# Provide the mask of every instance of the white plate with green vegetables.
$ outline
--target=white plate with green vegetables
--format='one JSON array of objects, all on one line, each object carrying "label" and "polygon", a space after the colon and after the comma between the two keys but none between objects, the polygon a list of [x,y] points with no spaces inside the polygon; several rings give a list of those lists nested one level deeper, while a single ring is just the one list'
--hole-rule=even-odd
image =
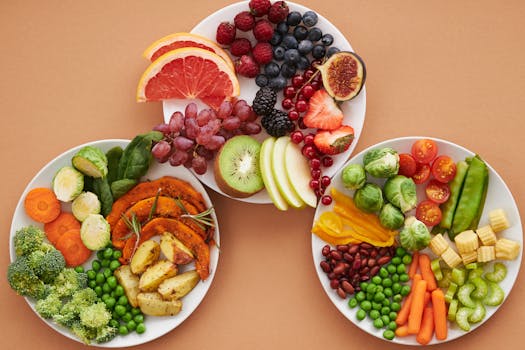
[{"label": "white plate with green vegetables", "polygon": [[[500,208],[504,210],[510,223],[510,227],[497,234],[498,238],[508,238],[519,243],[520,249],[517,258],[513,260],[495,260],[504,264],[507,270],[507,276],[498,284],[504,292],[504,301],[509,295],[519,272],[523,249],[522,226],[517,206],[509,189],[498,173],[484,160],[488,168],[489,178],[486,199],[478,227],[488,224],[488,212]],[[314,263],[320,282],[328,297],[339,311],[348,319],[358,327],[370,334],[384,340],[383,334],[385,328],[378,329],[374,327],[372,320],[368,317],[359,321],[356,316],[360,306],[351,309],[348,305],[349,297],[342,299],[330,285],[330,281],[320,265],[324,258],[321,252],[323,248],[327,243],[312,233],[312,251]],[[335,174],[327,193],[334,187],[348,196],[353,197],[354,191],[344,187],[341,177],[342,171],[348,164],[363,164],[363,157],[369,150],[389,147],[400,153],[410,153],[412,144],[423,137],[405,137],[389,140],[376,144],[362,151],[351,159]],[[438,147],[438,155],[448,155],[456,162],[475,156],[474,152],[448,141],[426,137],[435,141]],[[499,306],[486,306],[486,316],[480,322],[471,324],[471,329],[467,332],[459,328],[457,324],[448,322],[448,336],[445,340],[437,341],[434,335],[429,344],[435,344],[456,339],[471,332],[488,320],[498,310]],[[408,345],[420,345],[413,334],[405,337],[395,337],[391,342]],[[333,210],[333,203],[329,206],[319,204],[315,213],[314,222],[319,218],[322,213]],[[417,197],[418,203],[425,199],[424,185],[417,185]],[[382,186],[386,180],[372,177],[368,174],[366,182],[372,182]],[[426,247],[422,252],[428,253],[432,258],[436,258],[430,249]],[[489,263],[485,270],[490,270],[493,263]],[[413,211],[405,213],[406,217],[415,212]]]},{"label": "white plate with green vegetables", "polygon": [[[210,276],[204,281],[200,281],[192,291],[182,299],[184,308],[176,315],[159,317],[145,316],[145,332],[141,334],[134,332],[124,335],[119,335],[109,342],[98,344],[93,342],[92,344],[97,346],[114,348],[132,346],[142,344],[155,339],[173,330],[191,315],[197,308],[205,296],[212,283],[218,263],[219,253],[218,247],[220,243],[219,230],[216,215],[212,212],[212,218],[215,224],[214,239],[216,245],[210,247]],[[13,242],[14,235],[17,230],[28,225],[35,225],[42,228],[42,224],[37,223],[27,216],[24,209],[24,199],[30,190],[37,187],[50,187],[54,176],[59,169],[67,165],[71,165],[71,158],[82,148],[88,145],[100,148],[104,152],[116,146],[124,148],[129,144],[129,140],[114,139],[96,141],[75,147],[63,153],[51,161],[43,168],[37,174],[30,182],[22,194],[14,212],[10,233],[10,257],[12,262],[16,257]],[[187,181],[202,195],[207,207],[212,207],[211,201],[204,188],[191,172],[183,167],[174,167],[156,162],[152,162],[146,174],[141,180],[154,179],[168,175]],[[45,323],[59,333],[71,339],[81,342],[69,329],[59,326],[51,321],[43,319]],[[93,253],[91,258],[84,265],[86,270],[91,268],[91,262],[97,257]],[[36,313],[34,299],[25,298],[31,308]],[[71,207],[69,203],[62,203],[62,210],[70,211]],[[194,264],[190,264],[189,269]]]}]

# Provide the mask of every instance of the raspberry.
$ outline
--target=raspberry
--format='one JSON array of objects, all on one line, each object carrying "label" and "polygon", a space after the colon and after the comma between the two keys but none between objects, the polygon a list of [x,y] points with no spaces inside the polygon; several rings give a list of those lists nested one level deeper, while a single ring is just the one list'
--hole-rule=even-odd
[{"label": "raspberry", "polygon": [[250,53],[251,49],[251,44],[249,40],[245,38],[240,38],[235,40],[234,40],[230,47],[230,51],[232,55],[239,57]]},{"label": "raspberry", "polygon": [[273,52],[272,45],[268,43],[257,43],[254,47],[252,52],[254,58],[257,63],[262,65],[271,62],[273,58]]},{"label": "raspberry", "polygon": [[250,11],[254,16],[259,17],[267,14],[271,6],[271,4],[270,0],[250,0],[249,5]]},{"label": "raspberry", "polygon": [[267,20],[266,19],[262,19],[262,20],[257,21],[253,29],[253,33],[258,42],[269,42],[271,39],[273,35],[273,27],[271,23]]},{"label": "raspberry", "polygon": [[248,11],[244,11],[237,14],[234,19],[234,23],[237,29],[241,30],[242,31],[247,31],[252,30],[255,24],[255,19],[253,15]]},{"label": "raspberry", "polygon": [[274,3],[273,3],[269,10],[268,15],[268,20],[273,23],[278,23],[283,21],[287,18],[289,11],[288,5],[287,5],[285,1],[278,1]]},{"label": "raspberry", "polygon": [[225,45],[229,45],[234,41],[236,34],[236,29],[234,25],[228,22],[221,22],[217,29],[216,37],[216,41],[220,44]]},{"label": "raspberry", "polygon": [[246,55],[242,55],[235,63],[235,66],[236,72],[240,75],[250,78],[254,78],[259,72],[259,66],[254,60],[251,56]]}]

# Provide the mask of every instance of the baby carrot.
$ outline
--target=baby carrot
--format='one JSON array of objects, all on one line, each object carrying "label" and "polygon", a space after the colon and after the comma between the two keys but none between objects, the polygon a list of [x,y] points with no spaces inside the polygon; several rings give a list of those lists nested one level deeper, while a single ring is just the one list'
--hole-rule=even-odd
[{"label": "baby carrot", "polygon": [[426,254],[421,253],[419,256],[419,267],[421,271],[421,274],[423,278],[427,283],[427,288],[430,292],[431,291],[435,290],[437,287],[437,285],[434,274],[431,268],[431,264],[430,257]]},{"label": "baby carrot", "polygon": [[411,305],[412,301],[413,291],[414,286],[415,286],[418,280],[419,282],[422,278],[420,274],[415,274],[413,279],[412,282],[412,290],[408,295],[401,307],[401,308],[398,313],[395,321],[398,326],[399,326],[403,325],[407,323]]},{"label": "baby carrot", "polygon": [[25,211],[30,218],[41,223],[47,223],[56,219],[61,211],[60,203],[52,189],[40,187],[39,188],[35,188],[28,192],[24,201],[24,205]]},{"label": "baby carrot", "polygon": [[424,302],[425,294],[427,287],[427,283],[424,279],[419,281],[414,285],[412,286],[413,290],[412,291],[413,295],[408,318],[408,328],[409,334],[416,334],[420,331],[422,317],[424,309]]},{"label": "baby carrot", "polygon": [[432,338],[434,330],[434,319],[433,310],[432,306],[428,306],[424,308],[421,322],[421,326],[418,333],[417,332],[416,340],[419,344],[424,345],[428,344]]},{"label": "baby carrot", "polygon": [[431,293],[433,309],[436,339],[441,340],[445,340],[448,334],[447,319],[447,310],[443,291],[438,288]]},{"label": "baby carrot", "polygon": [[408,326],[405,324],[396,328],[395,333],[396,336],[399,337],[403,337],[408,336]]},{"label": "baby carrot", "polygon": [[419,256],[419,251],[415,251],[412,256],[412,261],[409,267],[408,274],[410,276],[408,277],[412,279],[417,272],[418,268]]}]

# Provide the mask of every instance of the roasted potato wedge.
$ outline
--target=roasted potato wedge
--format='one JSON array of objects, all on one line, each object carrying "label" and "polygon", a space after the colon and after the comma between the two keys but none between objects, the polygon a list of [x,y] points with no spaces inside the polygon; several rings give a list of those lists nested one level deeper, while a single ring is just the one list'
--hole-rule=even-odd
[{"label": "roasted potato wedge", "polygon": [[198,274],[195,270],[191,270],[183,273],[170,278],[164,280],[158,287],[158,291],[163,298],[167,300],[172,300],[179,299],[183,297],[191,291],[197,284],[201,280]]},{"label": "roasted potato wedge", "polygon": [[158,260],[161,251],[159,243],[153,240],[148,240],[139,245],[132,258],[130,263],[131,271],[135,274],[140,274],[144,272],[148,267]]},{"label": "roasted potato wedge", "polygon": [[179,313],[182,307],[182,302],[179,300],[164,300],[160,294],[156,292],[148,292],[146,293],[139,293],[137,297],[140,310],[146,315],[157,316],[168,316],[175,315]]},{"label": "roasted potato wedge", "polygon": [[114,271],[114,274],[117,279],[119,283],[123,288],[126,296],[131,306],[136,307],[138,306],[137,296],[139,293],[139,276],[133,274],[129,265],[122,265]]},{"label": "roasted potato wedge", "polygon": [[156,291],[158,286],[162,282],[166,279],[177,275],[178,269],[176,265],[170,261],[166,260],[160,260],[148,268],[140,277],[139,282],[139,288],[141,292],[151,292]]},{"label": "roasted potato wedge", "polygon": [[168,260],[176,264],[187,264],[191,262],[194,258],[194,253],[179,240],[175,236],[168,232],[167,232],[162,235],[160,242],[160,248],[161,252],[165,255]]}]

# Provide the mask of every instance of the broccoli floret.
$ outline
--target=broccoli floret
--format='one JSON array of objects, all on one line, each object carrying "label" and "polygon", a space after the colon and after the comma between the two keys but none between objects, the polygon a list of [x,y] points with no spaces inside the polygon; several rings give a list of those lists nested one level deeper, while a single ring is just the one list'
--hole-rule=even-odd
[{"label": "broccoli floret", "polygon": [[37,250],[33,252],[29,255],[29,263],[35,273],[43,282],[48,284],[53,282],[58,275],[65,267],[65,261],[63,256],[61,252],[55,249],[45,252],[41,250]]},{"label": "broccoli floret", "polygon": [[54,317],[52,316],[59,314],[62,307],[62,302],[59,296],[55,294],[49,294],[46,298],[38,300],[35,306],[37,312],[44,318],[49,319]]},{"label": "broccoli floret", "polygon": [[97,302],[98,298],[97,294],[96,293],[93,289],[89,288],[86,288],[79,290],[74,293],[70,301],[70,303],[74,304],[75,305],[80,309],[87,306],[91,305]]},{"label": "broccoli floret", "polygon": [[39,249],[43,242],[44,242],[45,234],[40,228],[31,225],[20,229],[16,232],[13,239],[14,243],[15,252],[17,256],[27,255],[34,251]]},{"label": "broccoli floret", "polygon": [[68,302],[63,305],[58,314],[53,315],[53,320],[60,325],[70,328],[72,327],[74,323],[79,321],[79,310],[77,305],[70,303],[72,302]]},{"label": "broccoli floret", "polygon": [[97,329],[86,327],[79,322],[77,321],[72,324],[70,328],[71,328],[71,331],[85,343],[88,344],[97,337]]},{"label": "broccoli floret", "polygon": [[92,328],[101,328],[107,326],[112,317],[111,313],[107,309],[105,303],[99,302],[94,304],[81,308],[80,313],[80,318],[81,324],[87,327]]},{"label": "broccoli floret", "polygon": [[115,338],[118,333],[118,329],[114,327],[108,326],[97,329],[97,335],[95,339],[96,343],[104,343],[110,341]]},{"label": "broccoli floret", "polygon": [[87,283],[87,277],[86,273],[77,273],[74,269],[70,268],[64,268],[58,275],[55,279],[51,287],[52,292],[57,294],[61,297],[66,297],[71,296],[77,291],[86,287]]},{"label": "broccoli floret", "polygon": [[27,256],[20,256],[8,266],[7,277],[8,281],[11,287],[17,294],[38,299],[44,298],[46,294],[46,289],[44,284],[38,277],[31,268]]}]

